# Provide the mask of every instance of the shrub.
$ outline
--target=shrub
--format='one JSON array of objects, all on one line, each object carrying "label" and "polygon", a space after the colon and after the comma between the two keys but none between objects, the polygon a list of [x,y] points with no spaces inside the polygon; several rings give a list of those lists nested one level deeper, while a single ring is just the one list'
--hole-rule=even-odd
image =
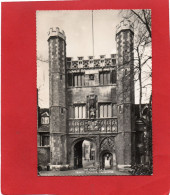
[{"label": "shrub", "polygon": [[130,168],[133,170],[130,171],[131,175],[152,175],[153,171],[153,169],[152,165],[145,165],[141,164],[139,165],[135,165]]}]

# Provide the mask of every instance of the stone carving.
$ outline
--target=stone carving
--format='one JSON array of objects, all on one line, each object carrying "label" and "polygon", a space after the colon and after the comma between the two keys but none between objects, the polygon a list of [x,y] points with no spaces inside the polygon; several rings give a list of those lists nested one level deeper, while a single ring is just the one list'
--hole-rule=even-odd
[{"label": "stone carving", "polygon": [[96,118],[96,100],[97,102],[96,98],[97,100],[96,95],[89,95],[87,98],[87,100],[89,104],[89,118],[93,119]]},{"label": "stone carving", "polygon": [[[68,59],[67,64],[67,69],[87,69],[95,67],[95,68],[99,68],[105,66],[107,67],[115,65],[116,62],[116,60],[114,64],[113,62],[112,64],[112,57],[116,58],[116,54],[113,54],[111,57],[111,58],[107,58],[105,59],[104,57],[99,59],[90,59],[86,60],[84,59],[80,60],[78,57],[78,60],[76,60]],[[62,56],[64,55],[63,51],[59,54]],[[52,49],[54,50],[55,48],[50,49],[52,50]],[[121,42],[121,39],[120,40]]]},{"label": "stone carving", "polygon": [[110,66],[111,64],[111,59],[105,59],[105,62],[106,66]]},{"label": "stone carving", "polygon": [[115,146],[113,137],[108,137],[104,139],[101,143],[100,149],[101,151],[106,150],[112,151],[115,150]]},{"label": "stone carving", "polygon": [[117,131],[117,119],[95,119],[97,120],[91,119],[70,119],[69,122],[69,132],[72,133],[84,133],[88,131],[95,131],[103,133],[116,133]]},{"label": "stone carving", "polygon": [[73,61],[72,64],[73,69],[74,68],[78,68],[78,61]]},{"label": "stone carving", "polygon": [[98,131],[98,121],[88,121],[88,131]]},{"label": "stone carving", "polygon": [[84,67],[88,67],[89,63],[89,61],[88,60],[84,60],[83,63],[83,64]]},{"label": "stone carving", "polygon": [[96,116],[96,111],[95,113],[96,109],[93,107],[92,106],[89,110],[90,116],[90,118],[95,118]]},{"label": "stone carving", "polygon": [[95,67],[99,66],[100,62],[100,60],[94,60],[94,65]]}]

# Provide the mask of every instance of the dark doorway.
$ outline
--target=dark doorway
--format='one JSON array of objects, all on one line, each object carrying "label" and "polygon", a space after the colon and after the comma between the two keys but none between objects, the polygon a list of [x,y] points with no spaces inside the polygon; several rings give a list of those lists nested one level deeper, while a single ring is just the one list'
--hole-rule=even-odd
[{"label": "dark doorway", "polygon": [[74,145],[74,167],[75,169],[82,168],[87,168],[94,167],[95,163],[95,159],[96,151],[95,144],[92,142],[85,139],[86,140],[82,140],[78,142]]},{"label": "dark doorway", "polygon": [[102,164],[101,165],[102,170],[103,169],[112,169],[113,167],[113,155],[109,152],[103,152],[101,156],[102,163],[101,161]]},{"label": "dark doorway", "polygon": [[83,141],[79,141],[81,142],[76,143],[74,147],[74,167],[75,169],[80,168],[82,168],[83,164],[82,166],[82,145]]}]

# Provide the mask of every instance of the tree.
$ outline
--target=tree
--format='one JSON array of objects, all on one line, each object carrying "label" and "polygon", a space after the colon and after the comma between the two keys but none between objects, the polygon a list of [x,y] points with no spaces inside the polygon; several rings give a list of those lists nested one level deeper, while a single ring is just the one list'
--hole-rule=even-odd
[{"label": "tree", "polygon": [[147,156],[149,160],[147,168],[142,166],[140,167],[135,167],[135,170],[138,175],[141,171],[141,174],[145,174],[147,169],[148,173],[152,172],[152,89],[149,99],[148,104],[148,108],[145,120],[142,115],[142,107],[143,89],[147,87],[147,86],[151,86],[152,74],[152,67],[151,63],[152,59],[151,45],[152,41],[151,18],[151,10],[127,10],[125,11],[121,11],[122,17],[127,20],[131,20],[134,26],[134,73],[135,81],[139,81],[139,111],[140,117],[144,123],[146,127],[146,131],[144,136],[145,148],[144,147],[145,152],[145,156]]},{"label": "tree", "polygon": [[43,106],[44,99],[45,97],[48,98],[48,96],[45,96],[44,95],[42,99],[42,94],[43,93],[45,92],[42,92],[46,89],[49,90],[47,89],[48,85],[48,77],[47,77],[49,72],[48,69],[48,63],[49,63],[48,59],[44,59],[41,55],[37,55],[37,87],[39,95],[38,98],[40,108],[42,106]]},{"label": "tree", "polygon": [[[141,107],[143,95],[143,89],[149,86],[151,86],[152,70],[151,62],[152,58],[151,49],[152,36],[151,29],[151,10],[147,9],[148,10],[126,10],[120,11],[120,14],[122,14],[123,19],[129,20],[133,23],[134,27],[134,73],[135,81],[139,81],[139,111],[141,118],[142,116],[142,107]],[[150,100],[152,96],[152,92],[150,95]]]}]

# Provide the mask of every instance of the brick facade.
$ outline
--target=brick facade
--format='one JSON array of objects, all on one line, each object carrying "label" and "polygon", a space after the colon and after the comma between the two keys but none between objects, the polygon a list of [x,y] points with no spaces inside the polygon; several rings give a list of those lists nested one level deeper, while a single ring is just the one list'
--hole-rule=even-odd
[{"label": "brick facade", "polygon": [[69,164],[71,168],[74,167],[75,160],[74,153],[74,145],[80,141],[88,140],[94,143],[96,148],[95,155],[95,166],[101,166],[104,152],[109,152],[113,158],[113,167],[123,168],[131,165],[134,159],[134,146],[132,140],[134,140],[134,103],[133,63],[133,27],[127,20],[126,22],[122,22],[118,25],[116,34],[117,54],[112,54],[109,59],[102,55],[99,59],[95,59],[90,55],[88,60],[80,56],[76,61],[66,56],[66,40],[65,33],[57,28],[55,29],[50,29],[48,42],[49,44],[49,76],[50,80],[49,85],[50,89],[49,93],[50,99],[50,161],[52,165],[62,165]]}]

